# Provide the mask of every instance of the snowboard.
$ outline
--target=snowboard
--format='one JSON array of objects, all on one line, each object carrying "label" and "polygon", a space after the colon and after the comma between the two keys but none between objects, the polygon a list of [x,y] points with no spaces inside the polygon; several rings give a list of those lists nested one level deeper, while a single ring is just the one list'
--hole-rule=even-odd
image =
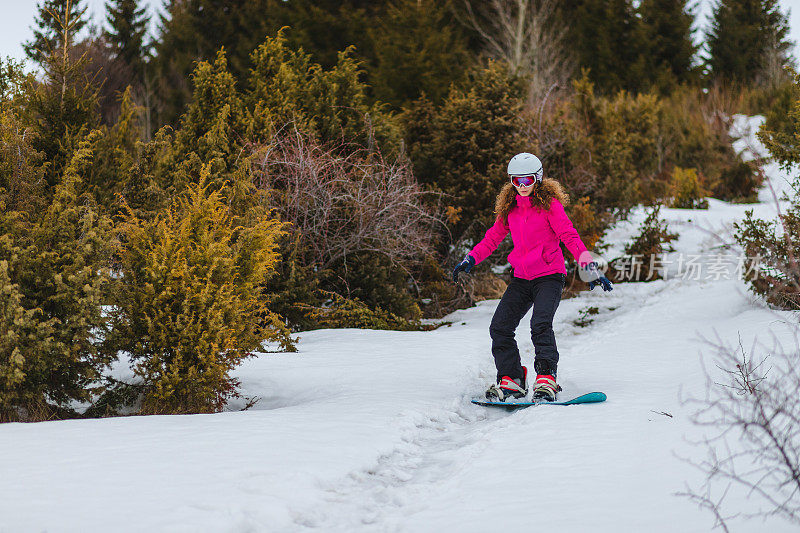
[{"label": "snowboard", "polygon": [[552,402],[546,401],[532,401],[502,402],[476,398],[471,401],[474,404],[483,406],[500,407],[504,407],[510,409],[522,408],[540,405],[574,405],[588,403],[597,403],[605,401],[607,398],[606,394],[599,392],[591,392],[576,397],[566,401],[556,401]]}]

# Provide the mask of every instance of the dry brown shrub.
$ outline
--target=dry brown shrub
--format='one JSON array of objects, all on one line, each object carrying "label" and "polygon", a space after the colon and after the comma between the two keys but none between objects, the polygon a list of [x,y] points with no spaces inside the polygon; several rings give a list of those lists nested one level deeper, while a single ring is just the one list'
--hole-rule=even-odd
[{"label": "dry brown shrub", "polygon": [[499,276],[490,272],[478,272],[471,276],[464,283],[465,292],[476,302],[486,300],[501,298],[507,287],[507,283]]},{"label": "dry brown shrub", "polygon": [[349,255],[366,252],[384,255],[396,267],[405,270],[411,275],[411,267],[420,264],[425,255],[432,254],[436,225],[444,226],[442,218],[430,201],[431,194],[423,189],[414,178],[408,160],[401,156],[393,161],[385,160],[379,151],[354,148],[347,146],[324,146],[312,137],[294,129],[274,138],[270,143],[259,148],[254,158],[256,185],[269,192],[272,205],[281,215],[282,219],[291,223],[294,234],[300,241],[304,265],[326,270],[339,263],[346,263]]}]

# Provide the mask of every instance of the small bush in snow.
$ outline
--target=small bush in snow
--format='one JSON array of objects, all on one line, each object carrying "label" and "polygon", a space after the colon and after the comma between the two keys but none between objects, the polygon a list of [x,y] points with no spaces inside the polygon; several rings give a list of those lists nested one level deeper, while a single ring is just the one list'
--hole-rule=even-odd
[{"label": "small bush in snow", "polygon": [[736,240],[743,246],[747,262],[746,279],[752,291],[764,297],[767,302],[785,309],[800,309],[800,245],[800,205],[795,204],[788,212],[780,216],[779,221],[767,221],[754,218],[752,210],[747,210],[745,219],[734,223]]},{"label": "small bush in snow", "polygon": [[237,396],[237,382],[229,373],[266,340],[277,340],[288,350],[292,345],[283,321],[269,309],[269,299],[260,291],[278,260],[276,241],[282,234],[281,223],[265,214],[247,219],[232,216],[221,192],[212,190],[207,167],[200,181],[175,200],[168,210],[151,220],[143,220],[129,211],[119,226],[120,244],[118,254],[122,276],[117,279],[114,294],[113,329],[108,340],[114,348],[129,354],[137,377],[141,379],[142,413],[191,413],[220,411],[229,398]]},{"label": "small bush in snow", "polygon": [[[640,281],[658,279],[662,276],[656,268],[661,264],[662,255],[668,248],[671,241],[676,239],[679,235],[669,232],[667,222],[659,218],[660,206],[656,206],[640,226],[638,235],[623,249],[626,255],[622,259],[629,257],[634,257],[639,267],[632,270],[636,276],[629,281]],[[615,280],[619,281],[623,279],[621,275],[617,273],[622,265],[621,260],[615,260],[610,263],[611,274]]]},{"label": "small bush in snow", "polygon": [[672,207],[690,209],[708,209],[708,202],[705,198],[709,193],[703,186],[700,175],[698,176],[697,170],[693,168],[685,169],[677,166],[673,169],[672,176]]}]

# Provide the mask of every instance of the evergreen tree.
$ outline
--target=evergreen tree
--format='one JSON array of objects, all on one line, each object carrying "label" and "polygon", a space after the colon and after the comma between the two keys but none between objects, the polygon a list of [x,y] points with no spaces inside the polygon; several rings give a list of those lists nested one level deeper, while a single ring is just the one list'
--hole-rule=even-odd
[{"label": "evergreen tree", "polygon": [[0,306],[0,335],[17,340],[11,343],[0,341],[0,420],[38,420],[70,415],[69,403],[75,401],[85,402],[92,400],[92,387],[112,357],[103,349],[101,340],[105,324],[102,309],[105,284],[108,280],[107,255],[110,221],[99,213],[91,197],[79,192],[82,188],[80,177],[93,154],[83,142],[71,159],[48,207],[34,216],[22,216],[17,212],[5,210],[3,197],[0,193],[0,283],[0,292],[9,299]]},{"label": "evergreen tree", "polygon": [[371,62],[374,58],[371,40],[370,29],[376,25],[378,16],[384,13],[389,4],[387,0],[366,1],[362,0],[296,0],[287,3],[292,4],[289,24],[292,29],[288,36],[292,46],[301,47],[313,57],[314,61],[326,68],[334,66],[338,61],[338,52],[353,45],[360,60]]},{"label": "evergreen tree", "polygon": [[274,34],[282,27],[292,24],[291,14],[295,3],[278,0],[171,0],[165,7],[165,14],[161,16],[158,40],[155,44],[154,71],[157,81],[158,105],[158,121],[162,124],[176,125],[192,95],[191,75],[198,61],[213,61],[218,51],[224,47],[228,63],[228,67],[237,79],[246,81],[250,66],[250,55],[268,34]]},{"label": "evergreen tree", "polygon": [[450,2],[400,0],[397,4],[393,4],[372,30],[375,50],[375,66],[368,71],[375,98],[399,107],[412,100],[416,100],[423,92],[437,104],[443,99],[452,83],[461,81],[464,74],[463,66],[469,62],[466,46],[466,39],[459,27],[452,24],[450,17]]},{"label": "evergreen tree", "polygon": [[605,94],[611,93],[621,89],[636,90],[641,86],[642,78],[641,52],[643,48],[637,17],[632,0],[564,0],[560,5],[562,19],[567,23],[569,30],[568,42],[572,43],[580,67],[589,69],[589,75],[597,90]]},{"label": "evergreen tree", "polygon": [[226,163],[233,164],[233,160],[241,145],[245,128],[243,103],[236,89],[236,78],[229,72],[226,54],[221,50],[213,63],[203,61],[198,64],[192,76],[194,84],[193,98],[186,113],[181,120],[181,127],[177,134],[177,140],[187,153],[192,151],[198,154],[201,160],[205,162],[217,157],[229,158]]},{"label": "evergreen tree", "polygon": [[[65,11],[65,18],[57,21],[60,26],[60,48],[54,53],[43,56],[41,65],[44,72],[43,83],[29,79],[25,89],[26,95],[26,104],[20,107],[20,113],[34,134],[33,148],[42,153],[47,163],[46,181],[51,195],[81,138],[99,124],[98,101],[98,90],[94,80],[89,75],[86,68],[88,61],[86,53],[75,58],[73,42],[79,21],[70,18],[73,11]],[[67,1],[64,6],[68,7],[72,5]]]},{"label": "evergreen tree", "polygon": [[4,61],[0,60],[0,199],[3,203],[2,210],[32,213],[40,212],[47,204],[42,195],[46,166],[43,154],[33,149],[32,142],[35,136],[21,117],[20,108],[25,107],[25,98],[24,87],[30,86],[32,75],[25,75],[21,63],[16,63],[12,60]]},{"label": "evergreen tree", "polygon": [[[157,174],[159,185],[171,198],[181,194],[185,188],[195,182],[205,165],[209,166],[213,177],[215,190],[219,190],[225,182],[237,183],[242,180],[234,176],[241,165],[242,149],[246,141],[248,126],[245,116],[246,112],[240,96],[236,89],[236,80],[229,70],[225,53],[222,49],[213,63],[203,61],[198,64],[192,76],[194,91],[186,113],[180,118],[180,127],[171,135],[171,128],[164,128],[169,136],[167,148],[160,158]],[[233,203],[237,203],[233,197],[228,199]]]},{"label": "evergreen tree", "polygon": [[170,0],[165,7],[166,14],[161,17],[159,40],[155,43],[154,71],[158,79],[159,122],[174,125],[191,97],[192,91],[188,78],[198,61],[212,61],[220,48],[225,47],[230,72],[247,88],[248,74],[252,65],[250,55],[263,41],[266,35],[275,35],[281,28],[288,27],[285,39],[292,48],[301,48],[324,68],[331,68],[338,64],[340,52],[352,46],[351,55],[367,65],[375,65],[374,49],[370,29],[377,24],[377,16],[384,12],[388,1],[370,2],[359,0],[206,0]]},{"label": "evergreen tree", "polygon": [[129,87],[123,94],[120,106],[119,117],[116,123],[110,126],[104,125],[87,135],[86,140],[93,156],[84,173],[84,180],[87,191],[91,193],[103,211],[107,213],[117,212],[120,208],[118,195],[127,192],[131,178],[132,169],[136,164],[138,157],[137,143],[140,138],[140,129],[136,120],[137,110],[132,101],[131,90]]},{"label": "evergreen tree", "polygon": [[389,152],[399,146],[399,133],[390,114],[385,111],[380,103],[368,105],[367,87],[363,81],[359,62],[352,57],[352,47],[339,52],[337,63],[328,69],[312,61],[311,56],[304,51],[290,46],[285,33],[281,30],[275,38],[269,38],[252,53],[253,67],[245,100],[255,119],[255,131],[265,133],[272,128],[280,128],[290,123],[321,141],[334,143],[353,142],[364,147],[376,141]]},{"label": "evergreen tree", "polygon": [[715,81],[762,85],[770,83],[777,77],[782,77],[783,68],[792,64],[789,54],[791,45],[787,39],[789,28],[787,16],[781,13],[778,0],[719,0],[714,9],[710,30],[707,38],[709,50],[707,67],[710,78]]},{"label": "evergreen tree", "polygon": [[644,48],[642,53],[645,63],[645,81],[651,85],[665,89],[677,83],[690,83],[698,80],[698,74],[693,64],[697,48],[692,39],[694,18],[693,10],[696,5],[688,6],[685,0],[643,0],[638,10]]},{"label": "evergreen tree", "polygon": [[149,21],[145,8],[139,8],[139,0],[112,0],[106,3],[108,29],[106,33],[108,42],[116,58],[131,69],[135,76],[137,81],[141,81],[147,52],[147,48],[144,41]]},{"label": "evergreen tree", "polygon": [[74,42],[74,36],[78,34],[87,23],[86,13],[88,6],[84,5],[82,0],[46,0],[38,5],[38,15],[35,19],[34,38],[22,45],[28,57],[39,64],[45,63],[47,57],[54,54],[65,45],[65,35],[70,36],[68,46]]},{"label": "evergreen tree", "polygon": [[521,109],[525,89],[521,80],[511,75],[503,64],[492,61],[487,68],[472,72],[469,80],[460,86],[453,86],[441,106],[435,107],[425,97],[417,101],[402,115],[406,137],[409,141],[409,155],[413,163],[415,175],[420,183],[448,194],[448,211],[453,234],[457,240],[474,221],[489,226],[493,221],[494,201],[497,193],[508,178],[505,169],[509,157],[523,149]]}]

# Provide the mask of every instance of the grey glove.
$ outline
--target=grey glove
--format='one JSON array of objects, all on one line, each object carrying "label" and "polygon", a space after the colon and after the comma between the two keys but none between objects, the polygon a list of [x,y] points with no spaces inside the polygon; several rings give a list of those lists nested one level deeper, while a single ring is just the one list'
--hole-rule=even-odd
[{"label": "grey glove", "polygon": [[582,268],[588,273],[590,278],[589,285],[589,289],[592,290],[597,285],[601,285],[604,291],[609,291],[613,290],[613,283],[598,270],[598,265],[596,262],[592,261]]}]

